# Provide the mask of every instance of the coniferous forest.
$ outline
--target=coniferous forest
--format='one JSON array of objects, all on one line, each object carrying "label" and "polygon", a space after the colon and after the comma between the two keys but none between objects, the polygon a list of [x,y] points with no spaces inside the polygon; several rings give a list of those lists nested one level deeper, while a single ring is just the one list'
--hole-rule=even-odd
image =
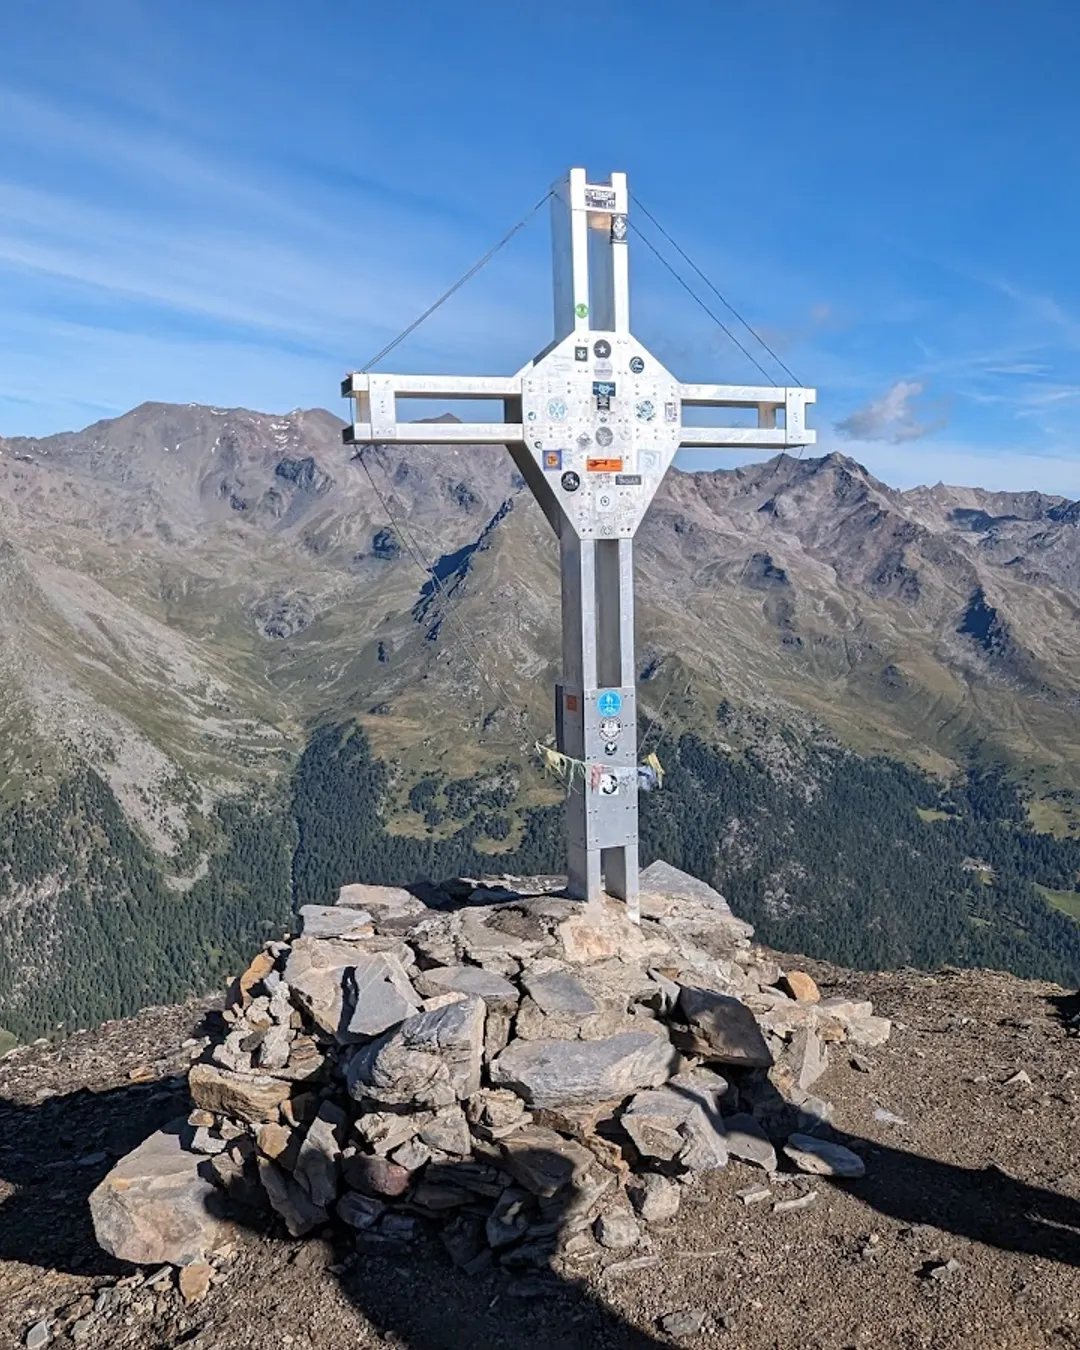
[{"label": "coniferous forest", "polygon": [[[315,730],[285,790],[276,797],[223,802],[190,846],[206,858],[197,881],[169,882],[160,861],[126,819],[105,782],[90,771],[65,781],[49,803],[13,807],[0,820],[0,1026],[20,1038],[60,1033],[220,986],[266,937],[286,931],[301,904],[331,902],[339,886],[352,880],[401,884],[456,875],[558,873],[563,859],[562,810],[547,806],[514,819],[514,765],[462,780],[420,779],[407,803],[430,830],[421,836],[389,831],[389,773],[354,726]],[[802,748],[794,772],[778,775],[758,752],[728,753],[686,734],[661,738],[658,750],[667,772],[663,790],[640,797],[643,865],[659,856],[717,886],[764,943],[863,967],[973,965],[1080,983],[1080,924],[1048,905],[1041,889],[1071,894],[1080,876],[1080,842],[1031,831],[1017,789],[1000,770],[973,767],[949,788],[895,760],[859,757],[834,747]]]}]

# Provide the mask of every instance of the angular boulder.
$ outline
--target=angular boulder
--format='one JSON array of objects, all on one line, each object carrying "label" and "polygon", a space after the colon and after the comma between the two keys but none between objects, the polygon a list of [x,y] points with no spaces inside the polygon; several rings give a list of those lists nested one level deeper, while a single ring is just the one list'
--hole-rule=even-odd
[{"label": "angular boulder", "polygon": [[189,1092],[196,1106],[211,1112],[252,1123],[277,1120],[280,1106],[291,1094],[290,1084],[280,1078],[235,1072],[201,1061],[192,1066],[188,1076]]},{"label": "angular boulder", "polygon": [[658,1086],[673,1072],[678,1055],[666,1037],[648,1032],[629,1032],[590,1042],[561,1040],[513,1041],[488,1068],[493,1085],[509,1087],[531,1104],[546,1108],[624,1098],[640,1088]]},{"label": "angular boulder", "polygon": [[527,1125],[500,1139],[498,1146],[501,1158],[499,1166],[525,1189],[537,1196],[549,1197],[582,1178],[596,1162],[594,1155],[582,1146],[549,1129],[534,1125]]},{"label": "angular boulder", "polygon": [[481,998],[470,994],[461,1001],[407,1018],[399,1027],[354,1053],[347,1070],[348,1093],[356,1100],[366,1099],[390,1105],[407,1103],[413,1106],[439,1108],[468,1098],[479,1089],[483,1055],[485,1006]]},{"label": "angular boulder", "polygon": [[716,1062],[747,1067],[771,1067],[773,1060],[753,1013],[739,999],[707,989],[683,987],[680,994],[677,1012],[686,1022],[697,1043],[695,1047],[709,1059]]},{"label": "angular boulder", "polygon": [[333,1102],[323,1102],[299,1148],[293,1172],[296,1179],[304,1188],[316,1206],[325,1207],[332,1205],[337,1195],[339,1162],[348,1127],[348,1119],[345,1112]]},{"label": "angular boulder", "polygon": [[374,913],[380,925],[396,920],[421,919],[431,912],[421,900],[406,889],[398,887],[353,883],[340,887],[335,906],[370,910]]},{"label": "angular boulder", "polygon": [[303,1187],[273,1162],[259,1155],[257,1159],[258,1173],[273,1210],[281,1216],[291,1236],[298,1237],[327,1222],[329,1217],[325,1208],[314,1203]]},{"label": "angular boulder", "polygon": [[723,1122],[715,1108],[709,1111],[699,1094],[673,1085],[635,1095],[621,1116],[620,1123],[643,1156],[661,1161],[677,1162],[693,1171],[713,1170],[725,1166],[728,1160]]},{"label": "angular boulder", "polygon": [[286,966],[285,978],[295,997],[321,1029],[346,1045],[376,1036],[410,1016],[421,1004],[398,956],[392,951],[368,952],[345,941],[304,937],[295,940]]},{"label": "angular boulder", "polygon": [[769,1172],[775,1172],[777,1167],[777,1156],[774,1148],[760,1122],[753,1116],[747,1113],[739,1113],[725,1119],[726,1143],[729,1154],[739,1160],[759,1166]]},{"label": "angular boulder", "polygon": [[886,1043],[891,1035],[891,1023],[889,1019],[878,1016],[871,1015],[854,1019],[847,1024],[847,1039],[850,1044],[865,1048],[876,1048]]},{"label": "angular boulder", "polygon": [[118,1259],[141,1265],[182,1265],[199,1260],[229,1239],[234,1228],[225,1216],[222,1193],[202,1174],[207,1160],[184,1150],[181,1139],[187,1123],[181,1118],[155,1133],[117,1163],[90,1195],[89,1203],[97,1244]]}]

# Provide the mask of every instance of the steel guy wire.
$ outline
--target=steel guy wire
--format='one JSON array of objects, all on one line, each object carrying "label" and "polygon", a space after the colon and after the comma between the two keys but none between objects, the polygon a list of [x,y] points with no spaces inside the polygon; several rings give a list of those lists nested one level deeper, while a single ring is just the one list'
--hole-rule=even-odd
[{"label": "steel guy wire", "polygon": [[685,279],[663,255],[656,246],[638,226],[631,221],[631,227],[653,253],[665,268],[686,292],[726,335],[767,380],[771,382],[773,377],[697,294]]},{"label": "steel guy wire", "polygon": [[786,364],[771,347],[740,313],[731,304],[710,279],[637,197],[631,194],[631,201],[649,220],[729,311],[747,330],[797,386],[802,387],[802,383]]},{"label": "steel guy wire", "polygon": [[519,221],[445,292],[417,318],[361,368],[362,373],[368,371],[392,351],[481,270],[532,218],[552,196],[553,189],[549,189],[545,194]]}]

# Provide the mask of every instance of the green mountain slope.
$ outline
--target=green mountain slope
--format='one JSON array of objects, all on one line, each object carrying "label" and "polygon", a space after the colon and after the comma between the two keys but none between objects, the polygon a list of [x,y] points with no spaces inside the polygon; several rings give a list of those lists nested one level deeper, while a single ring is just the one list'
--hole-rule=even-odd
[{"label": "green mountain slope", "polygon": [[[559,867],[560,791],[529,759],[531,741],[548,733],[558,637],[556,543],[505,454],[486,448],[386,447],[368,456],[377,491],[340,442],[340,423],[327,412],[259,413],[149,404],[113,421],[48,439],[0,441],[0,1024],[23,1034],[130,1010],[151,990],[181,993],[219,979],[259,934],[286,925],[293,902],[344,879]],[[661,713],[669,789],[643,803],[647,846],[715,880],[773,940],[855,962],[989,961],[1031,974],[1074,970],[1071,842],[1029,832],[1028,822],[1070,836],[1080,772],[1080,508],[1058,497],[938,487],[900,494],[838,455],[815,460],[778,459],[726,473],[669,475],[637,541],[639,689],[646,722]],[[337,816],[342,761],[368,783],[351,816]],[[982,825],[970,794],[996,764],[1007,774]],[[963,870],[982,850],[992,871]]]}]

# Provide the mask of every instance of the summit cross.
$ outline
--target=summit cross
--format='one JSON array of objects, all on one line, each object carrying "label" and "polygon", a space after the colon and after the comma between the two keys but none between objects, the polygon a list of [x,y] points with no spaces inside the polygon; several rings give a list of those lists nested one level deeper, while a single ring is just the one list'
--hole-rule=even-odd
[{"label": "summit cross", "polygon": [[[589,771],[569,786],[566,815],[568,895],[595,900],[605,891],[626,901],[631,919],[638,920],[637,704],[634,647],[633,537],[678,449],[785,449],[815,443],[816,433],[805,426],[806,405],[817,398],[812,388],[679,383],[631,333],[629,321],[628,222],[629,198],[625,173],[613,173],[607,183],[589,183],[584,169],[575,168],[552,189],[554,341],[513,376],[435,376],[352,373],[342,382],[342,394],[354,401],[354,422],[343,431],[345,443],[505,445],[560,541],[563,675],[556,689],[556,744],[560,752],[585,763]],[[397,398],[501,400],[504,421],[492,423],[399,423]],[[755,409],[757,426],[703,426],[684,423],[685,408]]]}]

